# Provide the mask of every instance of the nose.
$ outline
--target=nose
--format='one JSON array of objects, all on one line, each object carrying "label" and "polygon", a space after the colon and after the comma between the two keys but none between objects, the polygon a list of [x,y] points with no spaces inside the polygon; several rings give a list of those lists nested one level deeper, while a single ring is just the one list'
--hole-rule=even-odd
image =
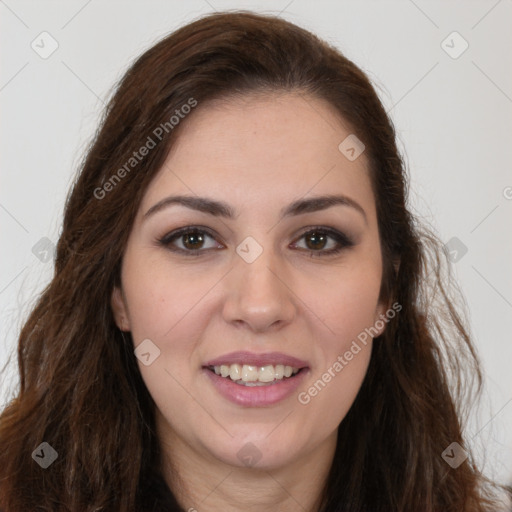
[{"label": "nose", "polygon": [[289,275],[284,273],[284,266],[279,264],[278,257],[270,250],[264,250],[256,260],[249,264],[236,254],[235,257],[234,268],[226,277],[227,294],[223,309],[224,319],[229,323],[234,324],[238,327],[242,325],[254,332],[264,332],[270,330],[280,329],[291,322],[296,314],[296,298],[292,289],[293,285]]}]

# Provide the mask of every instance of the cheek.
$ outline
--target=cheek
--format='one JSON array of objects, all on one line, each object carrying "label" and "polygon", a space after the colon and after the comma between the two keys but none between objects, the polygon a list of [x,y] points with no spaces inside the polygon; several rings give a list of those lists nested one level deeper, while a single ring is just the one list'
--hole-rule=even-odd
[{"label": "cheek", "polygon": [[142,257],[125,257],[125,264],[123,268],[123,286],[129,309],[131,332],[135,349],[150,340],[150,364],[145,364],[141,357],[137,361],[142,377],[159,410],[170,418],[176,410],[186,411],[190,406],[190,397],[185,390],[190,389],[191,374],[190,369],[194,356],[196,346],[208,317],[205,310],[209,303],[205,294],[214,284],[213,276],[199,276],[181,272],[175,269],[171,272],[170,267],[164,258],[144,258],[142,252]]},{"label": "cheek", "polygon": [[314,338],[314,360],[319,363],[312,369],[310,377],[300,391],[298,398],[299,403],[305,408],[304,413],[313,418],[322,418],[322,429],[327,432],[336,429],[351,407],[358,393],[367,371],[371,355],[374,333],[371,329],[375,324],[378,299],[380,287],[380,272],[376,269],[366,268],[364,272],[353,268],[338,279],[319,293],[309,296],[316,301],[311,302],[313,308],[322,313]]},{"label": "cheek", "polygon": [[142,258],[126,258],[127,263],[123,269],[124,290],[129,306],[131,329],[135,344],[142,339],[147,338],[158,340],[162,343],[166,340],[173,338],[177,338],[186,324],[187,332],[191,334],[200,327],[202,321],[206,321],[205,314],[198,314],[208,303],[208,290],[212,288],[218,279],[213,273],[183,271],[179,269],[171,268],[164,258],[160,258],[151,260]]},{"label": "cheek", "polygon": [[[303,408],[303,414],[305,418],[314,418],[312,428],[313,433],[317,428],[319,437],[335,430],[345,417],[353,404],[359,391],[366,374],[371,354],[371,341],[365,345],[361,344],[347,351],[333,359],[330,364],[314,375],[303,389],[299,391],[298,397],[299,407]],[[350,360],[345,356],[350,353]]]},{"label": "cheek", "polygon": [[319,324],[325,334],[324,338],[324,345],[329,354],[344,352],[350,345],[351,340],[355,339],[369,328],[373,326],[378,317],[377,310],[381,278],[381,272],[379,267],[371,266],[358,267],[354,266],[342,269],[338,274],[316,288],[316,292],[309,292],[307,303],[320,320]]},{"label": "cheek", "polygon": [[317,324],[314,347],[314,360],[319,363],[312,371],[310,377],[300,391],[299,401],[312,416],[318,415],[324,419],[326,429],[335,429],[347,413],[356,397],[367,371],[372,349],[372,339],[375,335],[376,313],[380,288],[381,273],[378,265],[368,265],[360,268],[353,267],[341,269],[335,280],[331,280],[328,286],[324,285],[317,287],[315,293],[310,293],[308,303],[320,320]]},{"label": "cheek", "polygon": [[135,349],[145,340],[149,339],[154,346],[150,345],[158,356],[147,367],[140,358],[138,364],[143,379],[150,393],[160,409],[171,414],[173,409],[185,411],[190,407],[189,395],[184,390],[190,389],[194,375],[194,368],[199,369],[201,364],[197,349],[199,343],[214,313],[211,290],[219,280],[219,276],[212,272],[185,271],[171,267],[165,257],[150,259],[149,254],[147,258],[127,258],[123,271],[124,291],[128,302],[132,337]]}]

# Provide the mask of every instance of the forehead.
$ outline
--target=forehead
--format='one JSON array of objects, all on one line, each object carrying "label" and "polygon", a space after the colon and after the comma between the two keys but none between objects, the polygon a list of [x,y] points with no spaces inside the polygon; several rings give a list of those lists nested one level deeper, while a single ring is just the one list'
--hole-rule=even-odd
[{"label": "forehead", "polygon": [[274,198],[281,208],[283,201],[290,201],[307,194],[341,193],[352,196],[372,210],[373,200],[366,156],[363,154],[352,162],[340,151],[339,144],[352,134],[351,127],[339,117],[332,106],[322,100],[298,93],[268,93],[234,98],[201,104],[186,118],[163,166],[151,183],[143,200],[143,208],[164,196],[166,192],[213,196],[227,200],[231,198],[236,207],[260,203],[264,197],[270,207]]}]

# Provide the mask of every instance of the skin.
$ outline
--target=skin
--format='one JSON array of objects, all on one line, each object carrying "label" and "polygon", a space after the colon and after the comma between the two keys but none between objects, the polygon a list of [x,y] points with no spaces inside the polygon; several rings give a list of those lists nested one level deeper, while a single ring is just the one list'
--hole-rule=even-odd
[{"label": "skin", "polygon": [[[322,489],[335,453],[337,428],[354,401],[366,373],[371,352],[372,340],[314,397],[305,406],[298,401],[298,393],[306,390],[346,352],[363,329],[374,325],[389,306],[378,302],[382,271],[382,262],[375,203],[364,153],[352,163],[337,148],[351,132],[324,101],[291,93],[253,96],[200,105],[183,123],[182,130],[164,165],[146,190],[123,257],[121,288],[113,291],[111,303],[118,328],[131,332],[135,347],[148,338],[162,351],[148,367],[138,361],[142,377],[157,406],[157,430],[164,453],[164,471],[167,482],[185,509],[193,507],[200,512],[219,511],[318,510]],[[206,361],[236,350],[260,352],[279,351],[307,361],[310,368],[303,385],[287,399],[267,407],[241,407],[223,398],[200,368]],[[179,205],[168,206],[144,219],[144,214],[164,197],[180,194],[226,201],[238,213],[234,219],[225,219]],[[216,237],[204,236],[203,253],[195,256],[173,252],[157,240],[177,228],[198,225],[209,227]],[[297,199],[343,193],[363,207],[366,218],[353,207],[341,205],[280,219],[280,209]],[[331,256],[319,254],[338,244],[330,237],[324,246],[311,244],[311,238],[301,236],[312,226],[328,226],[352,237],[355,245]],[[257,259],[249,264],[236,253],[237,246],[249,235],[264,249]],[[252,467],[246,467],[236,453],[249,442],[256,447],[262,458]],[[183,237],[174,240],[174,247],[185,249]]]}]

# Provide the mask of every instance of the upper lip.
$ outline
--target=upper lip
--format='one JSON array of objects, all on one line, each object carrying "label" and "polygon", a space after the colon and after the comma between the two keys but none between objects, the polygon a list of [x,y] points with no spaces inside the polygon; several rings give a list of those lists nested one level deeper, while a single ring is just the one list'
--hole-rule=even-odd
[{"label": "upper lip", "polygon": [[244,364],[254,366],[277,365],[279,364],[300,369],[308,366],[308,363],[295,357],[278,352],[256,353],[245,351],[236,351],[218,357],[205,363],[204,367],[237,364]]}]

